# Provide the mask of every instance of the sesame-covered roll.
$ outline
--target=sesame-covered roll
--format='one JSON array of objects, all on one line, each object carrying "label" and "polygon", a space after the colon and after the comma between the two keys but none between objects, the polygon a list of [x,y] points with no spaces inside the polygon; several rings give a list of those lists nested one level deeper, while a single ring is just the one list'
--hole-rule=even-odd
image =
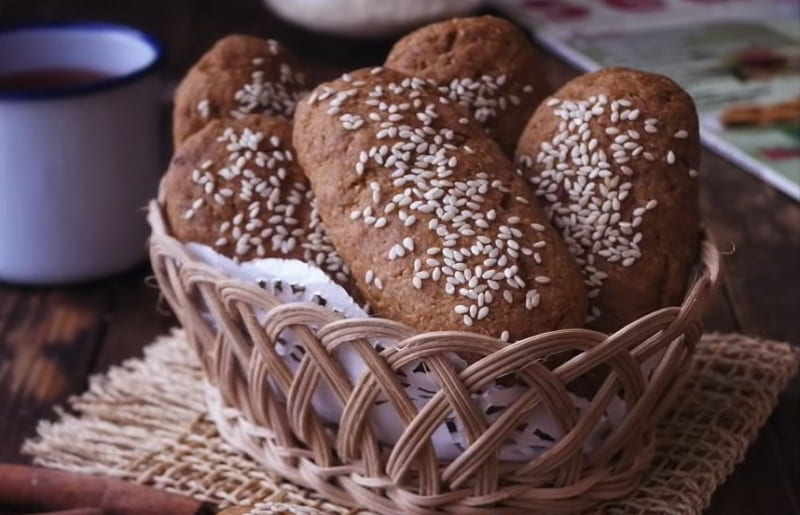
[{"label": "sesame-covered roll", "polygon": [[190,137],[178,148],[165,177],[166,215],[173,234],[181,241],[202,243],[212,247],[218,252],[239,261],[270,257],[304,260],[319,267],[340,284],[347,286],[349,271],[331,243],[321,222],[313,193],[295,157],[291,142],[291,127],[289,121],[258,115],[251,115],[240,119],[227,121],[215,120]]},{"label": "sesame-covered roll", "polygon": [[428,25],[413,32],[398,41],[387,58],[385,65],[389,68],[417,77],[433,80],[437,85],[439,93],[464,109],[466,115],[482,125],[488,135],[497,141],[508,157],[512,156],[520,134],[532,112],[545,95],[543,76],[535,51],[525,35],[511,23],[504,19],[491,16],[457,18]]},{"label": "sesame-covered roll", "polygon": [[230,35],[218,41],[189,71],[176,90],[173,117],[173,138],[176,146],[213,119],[231,120],[254,114],[262,114],[290,119],[293,115],[296,102],[306,91],[306,76],[289,51],[277,41],[242,35]]},{"label": "sesame-covered roll", "polygon": [[590,299],[589,323],[593,328],[612,331],[661,307],[680,304],[698,251],[700,222],[697,176],[700,148],[697,114],[691,97],[674,82],[663,76],[629,69],[607,69],[579,77],[569,82],[539,107],[529,122],[520,140],[516,158],[520,173],[530,182],[537,198],[545,204],[552,222],[561,233],[582,269]]},{"label": "sesame-covered roll", "polygon": [[552,329],[581,326],[586,312],[586,292],[577,266],[557,232],[548,225],[545,211],[531,201],[529,191],[497,144],[473,121],[461,122],[464,113],[427,81],[385,69],[362,69],[320,86],[297,106],[293,137],[299,160],[308,176],[332,240],[352,271],[355,283],[378,314],[423,330],[465,329],[506,339],[516,339]]}]

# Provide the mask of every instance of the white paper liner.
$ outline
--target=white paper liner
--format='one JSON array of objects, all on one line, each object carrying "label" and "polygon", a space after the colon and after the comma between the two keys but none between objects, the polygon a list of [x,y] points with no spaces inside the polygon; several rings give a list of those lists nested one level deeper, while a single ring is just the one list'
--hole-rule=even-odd
[{"label": "white paper liner", "polygon": [[[187,250],[196,258],[216,268],[232,278],[257,284],[284,302],[308,302],[320,304],[348,318],[367,318],[367,312],[355,302],[345,289],[334,282],[321,270],[302,261],[270,258],[238,263],[201,244],[187,243]],[[524,423],[518,425],[500,449],[499,458],[504,461],[527,461],[548,449],[563,436],[564,431],[541,403],[529,415]],[[402,368],[401,380],[407,394],[417,409],[421,409],[440,388],[433,374],[426,373],[422,364],[417,361]],[[432,434],[432,441],[438,460],[449,461],[458,456],[467,446],[467,441],[460,427],[460,421],[451,414]],[[473,399],[492,423],[504,410],[526,390],[521,386],[506,386],[496,383],[490,387],[473,395]],[[385,397],[379,396],[370,414],[379,441],[389,445],[396,443],[405,426]],[[588,439],[584,449],[588,454],[595,450],[607,435],[624,417],[626,410],[623,400],[615,397]],[[312,405],[322,419],[333,424],[339,423],[342,406],[324,381],[320,381],[312,397]],[[276,352],[284,358],[290,371],[296,372],[305,351],[292,330],[283,331],[276,345]],[[368,369],[365,363],[351,346],[345,344],[336,349],[335,356],[352,384],[356,383]],[[570,394],[578,414],[589,405],[589,400]],[[648,360],[642,367],[647,378],[660,359],[660,354]],[[468,363],[454,354],[447,357],[456,370],[462,370]],[[372,345],[387,348],[396,342],[381,340],[369,340]],[[257,317],[263,324],[266,314],[256,312]],[[275,392],[279,392],[275,384],[271,383]]]}]

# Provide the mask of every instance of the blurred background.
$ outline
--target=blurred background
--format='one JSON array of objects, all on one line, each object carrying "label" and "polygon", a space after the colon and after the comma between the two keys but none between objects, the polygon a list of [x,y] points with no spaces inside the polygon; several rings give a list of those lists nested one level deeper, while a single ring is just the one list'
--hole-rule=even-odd
[{"label": "blurred background", "polygon": [[[800,200],[800,4],[795,0],[546,0],[234,0],[224,1],[152,0],[112,2],[99,0],[3,0],[0,4],[0,26],[32,21],[97,20],[127,24],[146,31],[166,43],[167,55],[162,74],[166,78],[165,99],[192,63],[220,37],[235,32],[274,38],[286,44],[312,72],[315,82],[330,78],[343,70],[381,63],[395,38],[411,29],[437,19],[473,13],[501,13],[512,18],[542,47],[583,71],[605,66],[630,66],[671,76],[694,97],[701,115],[704,143],[744,169],[761,177],[796,200]],[[564,83],[564,77],[544,74],[553,89]]]},{"label": "blurred background", "polygon": [[[3,0],[0,4],[0,25],[23,23],[31,21],[96,20],[132,25],[151,34],[166,44],[167,54],[163,69],[164,76],[175,83],[204,52],[218,39],[233,32],[272,38],[283,42],[305,62],[314,73],[317,80],[327,79],[341,72],[343,65],[353,68],[382,62],[396,34],[391,31],[383,35],[374,33],[367,39],[315,32],[299,25],[281,20],[259,0],[228,0],[224,1],[202,0],[150,0],[113,2],[105,0]],[[305,4],[301,1],[285,3]],[[399,2],[386,2],[395,5]]]}]

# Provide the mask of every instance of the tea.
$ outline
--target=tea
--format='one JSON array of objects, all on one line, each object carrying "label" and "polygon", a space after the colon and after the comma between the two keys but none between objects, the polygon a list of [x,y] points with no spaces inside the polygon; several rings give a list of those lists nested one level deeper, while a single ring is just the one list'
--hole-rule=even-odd
[{"label": "tea", "polygon": [[0,93],[7,92],[38,92],[76,87],[93,83],[111,77],[109,72],[86,68],[45,68],[40,69],[10,72],[0,72]]}]

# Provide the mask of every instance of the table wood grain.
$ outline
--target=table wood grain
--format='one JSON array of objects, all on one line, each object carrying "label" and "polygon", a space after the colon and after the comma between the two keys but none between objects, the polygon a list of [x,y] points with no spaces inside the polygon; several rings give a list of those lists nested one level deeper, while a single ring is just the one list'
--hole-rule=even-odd
[{"label": "table wood grain", "polygon": [[[87,378],[128,357],[140,355],[142,347],[176,323],[159,300],[146,263],[114,278],[79,285],[37,288],[0,283],[0,461],[24,463],[29,459],[18,452],[23,439],[33,436],[38,419],[55,417],[54,408],[87,387]],[[703,153],[700,175],[704,221],[724,250],[732,251],[725,257],[724,284],[707,318],[708,331],[733,331],[800,344],[800,206],[765,183],[708,151]],[[188,68],[216,39],[228,33],[239,32],[280,39],[293,49],[318,80],[330,78],[349,69],[381,63],[392,41],[358,41],[311,34],[274,18],[263,9],[257,0],[186,0],[122,2],[38,0],[3,0],[0,4],[0,25],[22,23],[32,20],[101,20],[130,24],[150,32],[165,42],[169,52],[162,71],[166,84],[174,84]],[[732,476],[715,492],[707,515],[800,514],[800,378],[795,378],[758,438]],[[542,49],[542,69],[552,89],[578,73]]]}]

